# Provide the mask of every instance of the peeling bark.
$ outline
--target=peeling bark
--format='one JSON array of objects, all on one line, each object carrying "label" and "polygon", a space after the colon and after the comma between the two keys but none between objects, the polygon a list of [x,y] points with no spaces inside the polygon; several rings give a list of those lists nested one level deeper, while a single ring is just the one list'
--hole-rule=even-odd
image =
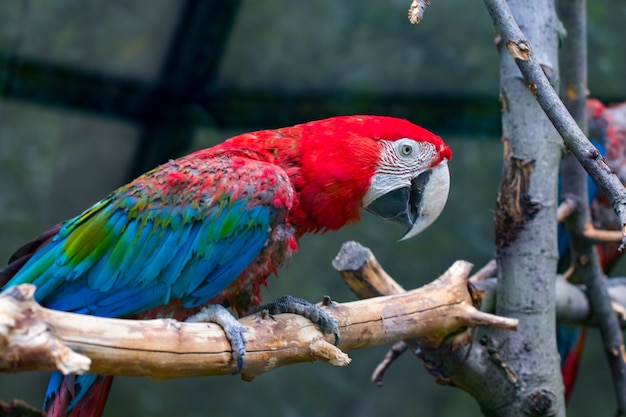
[{"label": "peeling bark", "polygon": [[529,220],[540,210],[540,204],[532,201],[528,193],[530,184],[530,178],[535,165],[534,161],[527,161],[514,157],[510,142],[507,138],[503,138],[504,169],[496,203],[495,232],[496,247],[506,247],[514,241],[525,224]]}]

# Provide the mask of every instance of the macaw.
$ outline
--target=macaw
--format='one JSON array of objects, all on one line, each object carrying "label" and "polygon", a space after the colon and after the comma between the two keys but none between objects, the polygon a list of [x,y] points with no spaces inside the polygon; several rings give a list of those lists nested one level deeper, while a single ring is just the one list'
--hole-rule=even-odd
[{"label": "macaw", "polygon": [[[623,184],[626,184],[626,103],[615,104],[606,107],[598,100],[590,99],[594,110],[589,116],[589,136],[598,140],[603,140],[606,150],[604,158],[607,165],[616,174]],[[590,207],[593,226],[598,229],[611,230],[620,230],[620,223],[605,195],[598,194],[591,203]],[[612,269],[623,253],[618,250],[619,243],[607,243],[596,246],[601,264],[606,274]]]},{"label": "macaw", "polygon": [[[606,107],[597,99],[589,98],[587,102],[588,134],[589,138],[603,156],[607,164],[618,176],[622,182],[626,185],[626,103]],[[582,353],[585,337],[585,328],[559,325],[557,329],[557,339],[558,349],[561,356],[561,368],[565,391],[565,399],[571,394],[577,375],[580,357]],[[590,204],[591,219],[595,228],[607,230],[620,230],[619,221],[606,197],[599,192],[594,182],[588,176],[588,196]],[[605,243],[595,245],[595,249],[598,254],[599,262],[604,274],[609,274],[621,256],[618,243]],[[567,237],[563,232],[559,245],[559,251],[562,257],[568,249]]]},{"label": "macaw", "polygon": [[[18,249],[4,269],[0,270],[0,284],[6,288],[25,283],[36,284],[35,300],[48,308],[103,317],[187,319],[214,305],[229,306],[242,315],[261,303],[260,287],[297,251],[299,238],[305,234],[329,231],[359,221],[362,208],[409,229],[402,239],[413,237],[431,224],[442,211],[448,197],[450,148],[436,135],[403,119],[377,116],[341,116],[283,128],[241,134],[213,147],[167,162],[118,189],[79,215],[52,228]],[[43,405],[49,416],[100,416],[112,380],[111,376],[89,375],[62,375],[56,371],[51,378]],[[236,342],[245,347],[245,336],[236,333],[230,341],[234,348]]]}]

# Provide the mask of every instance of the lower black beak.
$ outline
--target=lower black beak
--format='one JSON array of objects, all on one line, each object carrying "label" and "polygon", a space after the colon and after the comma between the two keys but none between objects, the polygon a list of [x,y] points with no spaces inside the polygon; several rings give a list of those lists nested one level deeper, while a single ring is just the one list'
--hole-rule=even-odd
[{"label": "lower black beak", "polygon": [[433,171],[429,170],[422,173],[412,180],[410,187],[405,187],[394,190],[380,197],[372,202],[366,209],[381,218],[387,220],[400,224],[411,229],[420,216],[425,187]]},{"label": "lower black beak", "polygon": [[408,230],[401,239],[402,240],[415,236],[429,226],[441,213],[447,200],[450,182],[448,166],[445,160],[438,165],[420,174],[412,180],[409,186],[390,191],[375,200],[366,207],[367,210],[382,218],[405,226]]}]

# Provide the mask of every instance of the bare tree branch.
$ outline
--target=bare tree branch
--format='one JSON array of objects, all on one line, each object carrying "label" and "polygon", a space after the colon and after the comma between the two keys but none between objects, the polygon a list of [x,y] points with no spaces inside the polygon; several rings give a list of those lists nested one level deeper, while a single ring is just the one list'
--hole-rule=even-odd
[{"label": "bare tree branch", "polygon": [[[471,343],[468,330],[462,334],[448,338],[438,347],[429,346],[421,339],[413,339],[405,340],[406,345],[424,364],[427,370],[436,378],[439,383],[452,385],[467,392],[477,400],[485,415],[490,416],[502,415],[502,409],[516,394],[519,389],[519,380],[503,360],[499,348],[493,345],[491,339],[487,337],[482,339],[477,343]],[[344,244],[333,265],[337,269],[351,289],[361,297],[375,297],[382,291],[402,291],[400,286],[384,271],[370,250],[353,241]],[[371,380],[382,386],[382,379],[386,370],[404,350],[404,346],[395,345],[374,372]],[[479,281],[483,283],[491,280]]]},{"label": "bare tree branch", "polygon": [[422,19],[426,9],[430,5],[430,0],[413,0],[408,12],[408,17],[410,22],[414,24],[418,24]]},{"label": "bare tree branch", "polygon": [[497,276],[498,272],[498,268],[496,260],[492,259],[468,279],[471,282],[475,282],[492,277]]},{"label": "bare tree branch", "polygon": [[386,371],[395,361],[398,358],[406,351],[409,346],[406,342],[401,341],[394,344],[388,351],[385,357],[376,368],[373,372],[371,379],[378,387],[382,387],[383,383],[382,382]]},{"label": "bare tree branch", "polygon": [[[0,295],[0,371],[9,372],[32,370],[59,370],[65,373],[91,373],[150,377],[154,379],[165,379],[191,376],[232,374],[236,366],[231,360],[231,349],[221,329],[215,324],[184,323],[166,319],[140,321],[136,320],[109,319],[50,310],[42,307],[33,300],[34,286],[25,284],[8,289]],[[329,342],[333,336],[323,337],[311,321],[297,315],[283,314],[269,318],[259,314],[244,317],[239,321],[247,328],[248,340],[246,359],[241,376],[248,380],[277,367],[300,362],[317,360],[340,366],[347,365],[351,360],[339,349],[350,350],[395,342],[402,339],[419,337],[436,347],[448,335],[463,327],[488,325],[506,329],[515,329],[517,321],[480,312],[473,306],[466,282],[469,265],[459,261],[438,279],[421,288],[398,295],[342,304],[332,303],[323,307],[339,324],[342,339],[337,348]]]},{"label": "bare tree branch", "polygon": [[626,190],[619,179],[606,164],[598,151],[589,141],[565,107],[552,87],[541,66],[533,57],[531,46],[518,26],[513,17],[506,0],[484,0],[489,13],[502,38],[520,70],[528,82],[538,102],[562,137],[569,149],[609,200],[620,221],[622,233],[622,245],[626,244]]},{"label": "bare tree branch", "polygon": [[[557,209],[557,222],[560,223],[564,222],[576,209],[576,204],[574,200],[569,199],[566,197],[562,197],[562,200],[559,205]],[[620,235],[620,241],[621,239],[621,233]]]},{"label": "bare tree branch", "polygon": [[0,400],[0,416],[7,417],[45,417],[46,413],[42,410],[38,408],[32,406],[19,399],[14,399],[8,403]]},{"label": "bare tree branch", "polygon": [[[556,283],[556,311],[557,323],[562,324],[583,326],[590,327],[598,327],[598,320],[593,314],[589,304],[589,300],[585,290],[584,286],[574,285],[570,283],[562,277],[558,275]],[[495,312],[495,297],[497,282],[497,278],[492,277],[472,283],[476,290],[479,292],[481,301],[480,310],[490,313]],[[620,314],[626,307],[626,279],[613,278],[609,280],[609,285],[608,289],[611,300],[616,313]],[[624,317],[618,315],[622,329],[626,329],[626,321]]]},{"label": "bare tree branch", "polygon": [[[398,294],[402,292],[401,286],[384,270],[370,250],[355,242],[346,242],[342,247],[333,264],[351,290],[361,298],[375,297],[386,294]],[[559,323],[587,326],[597,326],[597,321],[592,315],[587,297],[584,290],[581,286],[571,284],[561,277],[557,277],[556,288],[556,312]],[[476,303],[479,303],[482,311],[490,313],[495,311],[495,294],[497,286],[497,279],[493,276],[472,282],[473,290],[472,295]],[[385,358],[373,373],[372,381],[381,386],[385,370],[405,351],[407,347],[421,348],[419,341],[413,340],[407,340],[393,345]],[[626,279],[615,278],[610,280],[609,292],[612,299],[619,304],[622,309],[626,308]],[[481,355],[474,355],[474,359],[468,359],[465,363],[469,368],[480,364],[471,362]],[[626,320],[622,316],[622,326],[626,328]],[[458,378],[453,382],[459,384],[462,378]],[[461,358],[467,351],[458,354]]]},{"label": "bare tree branch", "polygon": [[[584,231],[591,222],[589,208],[587,185],[587,175],[578,162],[570,153],[563,160],[561,166],[561,191],[563,196],[576,202],[574,213],[566,219],[565,225],[569,235],[575,274],[579,275],[586,286],[591,308],[598,325],[611,371],[619,415],[626,411],[626,365],[623,354],[624,348],[621,329],[611,303],[606,281],[594,246],[585,236]],[[586,0],[581,0],[559,1],[559,15],[567,31],[567,38],[562,47],[562,62],[563,102],[582,130],[587,132],[587,113],[586,106],[587,84],[587,55]]]},{"label": "bare tree branch", "polygon": [[622,232],[615,230],[608,230],[596,229],[591,223],[587,223],[582,233],[585,238],[592,243],[617,243],[621,242],[622,236]]}]

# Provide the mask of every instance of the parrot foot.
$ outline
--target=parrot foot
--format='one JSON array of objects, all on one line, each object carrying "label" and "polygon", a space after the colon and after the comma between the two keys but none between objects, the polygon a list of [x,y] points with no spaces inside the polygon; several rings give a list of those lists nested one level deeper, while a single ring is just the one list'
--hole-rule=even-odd
[{"label": "parrot foot", "polygon": [[227,338],[231,345],[233,360],[237,363],[237,368],[233,375],[240,373],[243,366],[246,352],[245,349],[247,342],[246,328],[237,321],[222,305],[216,304],[211,304],[204,307],[197,313],[187,318],[186,322],[197,323],[216,323],[222,328]]},{"label": "parrot foot", "polygon": [[[324,311],[317,305],[303,299],[288,295],[284,295],[273,302],[256,307],[251,313],[256,313],[262,311],[266,311],[271,315],[283,313],[290,313],[299,315],[307,318],[319,326],[320,330],[324,333],[332,333],[335,338],[335,346],[339,343],[340,338],[338,325],[335,319]],[[329,297],[325,297],[323,304],[330,306],[331,302]]]}]

